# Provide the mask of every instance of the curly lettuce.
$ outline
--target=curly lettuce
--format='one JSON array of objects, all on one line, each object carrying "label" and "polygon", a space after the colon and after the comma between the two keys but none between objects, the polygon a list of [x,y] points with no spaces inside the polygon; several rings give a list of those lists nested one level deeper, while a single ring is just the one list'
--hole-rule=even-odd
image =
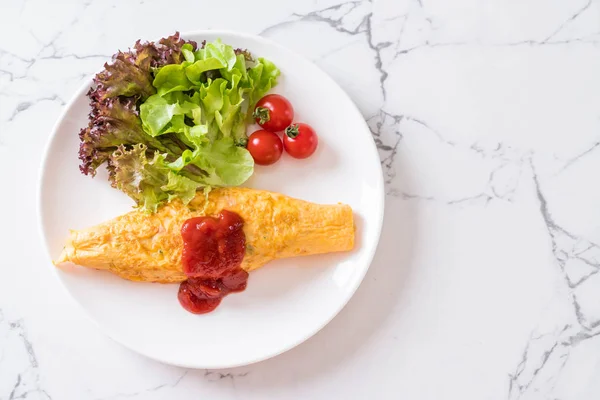
[{"label": "curly lettuce", "polygon": [[163,154],[156,152],[150,158],[147,147],[143,144],[136,144],[128,150],[125,146],[121,146],[110,156],[111,166],[111,177],[115,187],[126,193],[136,201],[139,206],[154,212],[162,202],[178,198],[186,204],[193,199],[199,186],[197,182],[171,169]]},{"label": "curly lettuce", "polygon": [[183,40],[177,33],[156,43],[136,43],[133,50],[118,53],[94,79],[95,86],[88,93],[92,108],[89,125],[80,132],[80,170],[87,175],[94,175],[98,167],[106,163],[111,184],[131,197],[138,206],[154,212],[162,203],[178,199],[187,204],[196,194],[197,190],[209,190],[213,187],[241,185],[253,174],[254,161],[245,147],[247,142],[246,127],[255,103],[277,83],[279,71],[274,64],[262,58],[254,59],[247,50],[236,49],[218,40],[211,43],[203,42],[200,47],[194,42]]}]

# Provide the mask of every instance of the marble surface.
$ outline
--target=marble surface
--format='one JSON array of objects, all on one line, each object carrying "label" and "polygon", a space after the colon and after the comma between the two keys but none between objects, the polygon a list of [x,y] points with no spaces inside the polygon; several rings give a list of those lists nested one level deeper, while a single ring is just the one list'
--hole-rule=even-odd
[{"label": "marble surface", "polygon": [[[450,0],[296,1],[219,1],[96,0],[80,1],[4,0],[0,5],[0,209],[0,268],[0,399],[163,399],[186,398],[219,399],[344,399],[583,400],[600,398],[600,87],[600,2],[593,0]],[[312,59],[350,94],[369,123],[380,152],[386,183],[386,216],[379,250],[364,283],[342,313],[310,341],[274,359],[233,370],[186,370],[156,363],[127,350],[101,334],[59,287],[48,266],[37,236],[36,185],[43,146],[59,113],[78,87],[118,49],[125,49],[139,38],[158,38],[174,32],[209,28],[238,30],[266,36]]]}]

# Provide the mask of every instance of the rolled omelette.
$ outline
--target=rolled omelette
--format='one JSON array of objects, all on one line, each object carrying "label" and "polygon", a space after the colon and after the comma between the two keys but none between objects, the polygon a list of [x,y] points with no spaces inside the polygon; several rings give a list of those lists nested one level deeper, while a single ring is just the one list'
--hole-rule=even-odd
[{"label": "rolled omelette", "polygon": [[55,262],[57,266],[70,262],[80,266],[109,271],[125,279],[136,281],[155,282],[181,282],[186,280],[181,259],[183,248],[181,228],[185,221],[191,218],[205,215],[214,216],[224,209],[235,212],[244,219],[244,232],[246,236],[246,249],[241,268],[249,272],[262,266],[272,260],[298,256],[347,251],[354,247],[355,229],[352,208],[347,205],[319,205],[272,192],[243,188],[222,188],[213,190],[206,196],[201,192],[187,206],[176,200],[165,205],[153,214],[140,210],[133,211],[88,229],[71,231],[61,255]]}]

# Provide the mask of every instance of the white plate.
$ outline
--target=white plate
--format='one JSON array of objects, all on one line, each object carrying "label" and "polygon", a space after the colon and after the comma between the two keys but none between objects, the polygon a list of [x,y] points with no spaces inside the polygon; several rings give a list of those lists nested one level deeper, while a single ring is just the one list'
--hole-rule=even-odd
[{"label": "white plate", "polygon": [[[224,368],[249,364],[269,358],[292,348],[315,334],[343,308],[362,281],[376,249],[382,224],[384,199],[382,174],[378,154],[367,125],[355,105],[332,79],[310,62],[275,43],[259,37],[229,32],[204,31],[182,35],[185,39],[210,41],[219,38],[235,47],[247,48],[254,54],[271,60],[282,70],[282,78],[274,91],[285,95],[294,104],[296,120],[310,123],[319,134],[319,149],[308,160],[295,160],[285,155],[273,166],[257,167],[247,186],[278,192],[317,203],[347,203],[353,208],[357,227],[355,248],[353,252],[275,261],[251,274],[246,291],[226,297],[216,311],[205,315],[191,315],[179,305],[177,298],[178,284],[132,283],[107,273],[78,267],[67,271],[50,266],[66,289],[92,319],[112,338],[135,351],[162,362],[192,368]],[[51,135],[41,173],[39,208],[42,234],[50,257],[56,259],[62,248],[69,229],[85,228],[131,210],[132,202],[125,194],[110,187],[104,172],[94,179],[81,175],[78,169],[78,130],[87,124],[89,107],[86,95],[90,80],[69,103]]]}]

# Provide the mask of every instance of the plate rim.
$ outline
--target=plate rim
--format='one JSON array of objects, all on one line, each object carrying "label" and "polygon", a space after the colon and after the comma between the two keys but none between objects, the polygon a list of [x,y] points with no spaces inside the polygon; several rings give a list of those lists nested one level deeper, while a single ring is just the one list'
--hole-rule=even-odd
[{"label": "plate rim", "polygon": [[[371,251],[366,255],[367,265],[347,296],[325,322],[317,326],[307,335],[273,352],[266,352],[261,356],[245,362],[227,363],[216,365],[192,365],[158,358],[129,344],[112,335],[108,328],[104,327],[88,313],[86,309],[74,296],[60,277],[57,268],[53,263],[48,241],[45,233],[46,226],[42,217],[44,183],[46,179],[46,165],[48,161],[50,148],[57,134],[59,127],[76,101],[89,89],[94,75],[93,75],[75,91],[60,113],[55,122],[43,148],[43,153],[38,171],[37,194],[36,198],[37,204],[36,211],[38,222],[37,227],[41,242],[52,273],[62,289],[85,317],[95,325],[99,331],[120,345],[143,356],[163,364],[173,365],[178,367],[194,369],[218,369],[233,368],[250,365],[278,356],[298,346],[313,337],[333,320],[346,306],[362,283],[373,261],[375,255],[379,247],[385,209],[385,193],[383,171],[380,163],[378,167],[380,172],[375,183],[376,189],[379,194],[379,211],[377,220],[369,222],[375,224],[375,243]],[[214,35],[218,36],[222,35],[235,36],[246,39],[262,42],[266,45],[275,47],[292,58],[300,59],[310,64],[323,73],[324,77],[339,89],[342,95],[347,99],[350,106],[360,115],[364,129],[369,133],[370,129],[359,108],[348,94],[330,75],[311,60],[273,40],[259,35],[232,30],[221,30],[203,29],[181,32],[180,36],[184,38],[188,36]],[[369,151],[374,152],[376,159],[380,160],[376,144],[370,133],[371,150]]]}]

